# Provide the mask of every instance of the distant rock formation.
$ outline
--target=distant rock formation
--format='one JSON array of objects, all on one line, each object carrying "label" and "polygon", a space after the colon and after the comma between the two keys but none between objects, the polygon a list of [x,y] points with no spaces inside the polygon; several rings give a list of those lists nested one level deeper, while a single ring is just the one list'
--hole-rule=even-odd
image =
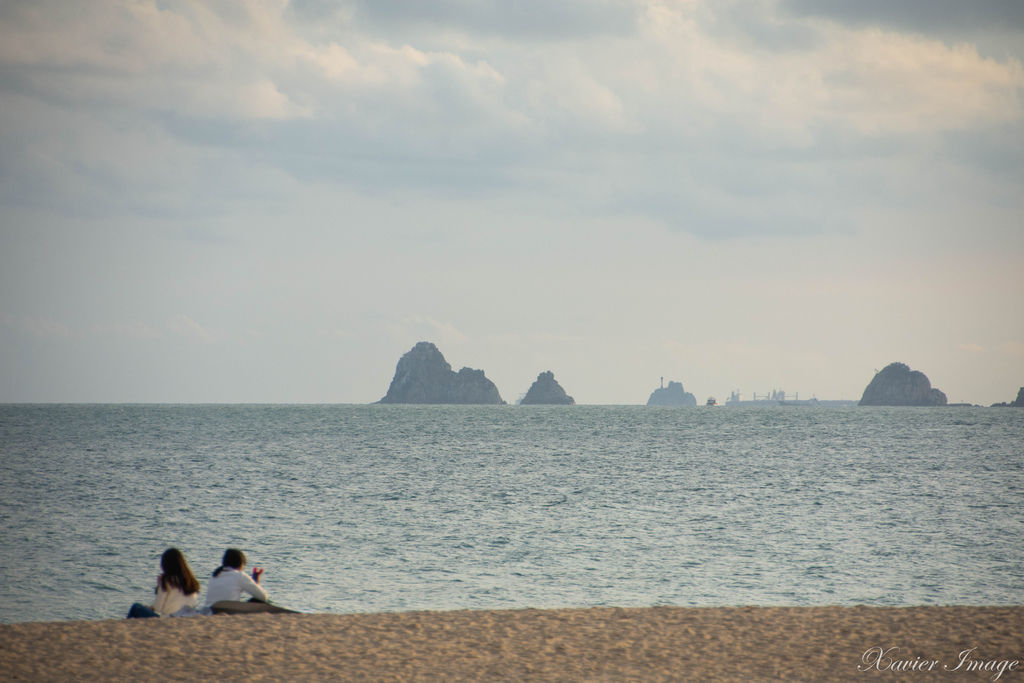
[{"label": "distant rock formation", "polygon": [[421,341],[399,359],[394,377],[385,396],[379,403],[416,404],[504,404],[494,383],[487,379],[483,371],[464,367],[457,373],[453,372],[441,353],[433,343]]},{"label": "distant rock formation", "polygon": [[546,371],[540,373],[520,403],[524,405],[575,405],[573,397],[568,395],[554,378],[553,372]]},{"label": "distant rock formation", "polygon": [[1004,402],[993,404],[992,407],[1019,407],[1024,408],[1024,387],[1021,387],[1018,392],[1017,396],[1015,400],[1009,403]]},{"label": "distant rock formation", "polygon": [[686,392],[680,382],[669,381],[668,386],[656,389],[650,396],[646,405],[651,406],[696,406],[697,402],[695,397],[692,393]]},{"label": "distant rock formation", "polygon": [[932,388],[929,379],[920,371],[912,371],[905,363],[893,362],[878,372],[867,386],[858,405],[865,406],[944,406],[948,403],[946,395],[938,389]]}]

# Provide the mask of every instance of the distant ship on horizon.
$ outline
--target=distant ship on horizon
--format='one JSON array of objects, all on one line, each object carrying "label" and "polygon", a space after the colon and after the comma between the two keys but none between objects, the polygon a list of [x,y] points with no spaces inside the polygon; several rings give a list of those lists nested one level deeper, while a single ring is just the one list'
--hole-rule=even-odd
[{"label": "distant ship on horizon", "polygon": [[737,407],[769,406],[773,405],[798,406],[823,406],[836,407],[856,405],[857,400],[822,400],[813,396],[809,399],[799,399],[799,392],[794,393],[794,398],[787,398],[785,390],[773,390],[766,394],[759,395],[755,391],[752,399],[744,400],[738,391],[732,391],[725,403],[726,406]]}]

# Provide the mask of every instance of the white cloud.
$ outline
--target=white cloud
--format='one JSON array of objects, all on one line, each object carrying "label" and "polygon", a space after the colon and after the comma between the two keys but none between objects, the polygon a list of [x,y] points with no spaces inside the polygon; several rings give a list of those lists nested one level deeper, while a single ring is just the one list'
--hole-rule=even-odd
[{"label": "white cloud", "polygon": [[184,314],[178,314],[167,321],[167,329],[173,333],[181,337],[206,343],[214,341],[216,339],[215,335],[210,332],[190,317]]},{"label": "white cloud", "polygon": [[501,0],[436,0],[429,2],[414,0],[356,0],[351,17],[366,27],[375,27],[387,30],[409,30],[494,36],[509,40],[536,42],[606,36],[628,32],[636,20],[637,3],[626,0],[561,0],[555,3],[544,0],[521,0],[512,3]]},{"label": "white cloud", "polygon": [[[429,81],[448,80],[444,94],[466,102],[491,100],[482,110],[504,126],[526,117],[543,127],[549,114],[565,110],[576,121],[595,120],[611,131],[630,132],[638,125],[710,123],[723,114],[779,130],[818,125],[853,126],[866,133],[953,128],[1020,119],[1024,72],[1019,61],[982,58],[974,47],[894,32],[790,18],[820,35],[813,47],[795,52],[772,52],[729,40],[708,30],[717,18],[713,3],[638,2],[630,13],[644,18],[624,34],[561,42],[519,45],[483,36],[440,50],[358,33],[342,23],[324,36],[290,20],[288,2],[253,0],[226,12],[200,3],[177,2],[159,5],[127,1],[91,3],[88,12],[50,3],[16,5],[0,31],[0,63],[20,71],[22,85],[65,101],[115,104],[175,112],[179,115],[249,120],[339,115],[328,83],[389,89],[393,105],[407,98],[429,111],[434,93],[422,89]],[[304,81],[300,64],[314,64],[323,83]]]},{"label": "white cloud", "polygon": [[976,48],[965,44],[949,46],[938,40],[868,28],[850,28],[835,24],[803,22],[819,36],[810,46],[794,51],[775,51],[726,40],[706,30],[694,5],[654,4],[650,7],[642,36],[647,49],[638,50],[631,69],[626,70],[631,82],[644,85],[665,106],[644,108],[646,112],[683,113],[684,123],[721,115],[788,136],[793,143],[807,143],[814,130],[852,129],[870,135],[954,129],[1020,120],[1024,72],[1018,59],[997,60],[980,56]]},{"label": "white cloud", "polygon": [[980,57],[975,47],[964,44],[948,46],[938,41],[869,29],[843,32],[843,40],[831,48],[825,57],[830,67],[824,72],[823,85],[828,91],[828,115],[838,117],[846,113],[850,124],[862,132],[876,134],[946,130],[1020,121],[1022,114],[1021,92],[1024,88],[1024,69],[1016,59],[1003,62]]},{"label": "white cloud", "polygon": [[[252,0],[231,11],[198,3],[99,2],[87,13],[51,5],[16,5],[0,34],[0,63],[17,75],[17,89],[106,119],[103,110],[118,109],[126,133],[173,118],[172,133],[249,149],[259,163],[299,172],[343,166],[348,157],[373,159],[394,170],[372,183],[421,182],[437,174],[409,174],[409,158],[423,164],[472,163],[477,178],[523,182],[520,169],[547,170],[572,157],[588,168],[609,151],[621,162],[658,169],[668,160],[692,171],[684,156],[705,152],[746,165],[751,151],[767,154],[762,163],[784,151],[814,151],[836,134],[878,136],[958,130],[1020,122],[1024,72],[1018,60],[982,58],[975,48],[916,36],[796,18],[788,19],[819,38],[797,51],[770,51],[710,31],[720,18],[713,3],[636,2],[629,14],[643,18],[621,33],[536,43],[519,43],[487,34],[455,36],[441,49],[426,38],[400,43],[386,34],[363,34],[343,15],[336,25],[316,30],[294,21],[287,2]],[[657,175],[643,172],[613,189],[623,205],[644,197],[635,185],[659,183]],[[218,139],[200,132],[214,120],[228,127]],[[361,183],[367,176],[354,170],[344,170],[342,181]],[[716,188],[693,188],[704,197]],[[440,14],[452,19],[451,6]]]},{"label": "white cloud", "polygon": [[121,338],[138,340],[149,339],[157,339],[162,336],[161,332],[147,323],[141,322],[120,322],[122,323],[99,324],[95,324],[90,327],[90,333],[95,336]]},{"label": "white cloud", "polygon": [[277,64],[293,50],[297,38],[282,20],[284,2],[246,2],[231,16],[219,15],[204,3],[176,2],[161,6],[142,0],[124,0],[73,6],[53,2],[21,3],[11,8],[9,20],[0,24],[0,63],[20,71],[19,88],[37,93],[48,99],[78,105],[164,111],[199,117],[226,117],[234,120],[273,119],[305,116],[305,110],[280,91],[281,72]]},{"label": "white cloud", "polygon": [[29,317],[20,321],[21,328],[32,335],[41,338],[67,338],[72,336],[72,331],[70,327],[64,323],[50,318],[40,317]]}]

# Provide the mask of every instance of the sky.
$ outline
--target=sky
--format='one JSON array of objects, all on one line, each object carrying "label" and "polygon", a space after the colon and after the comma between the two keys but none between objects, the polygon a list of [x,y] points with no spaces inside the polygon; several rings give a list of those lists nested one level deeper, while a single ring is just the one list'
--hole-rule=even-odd
[{"label": "sky", "polygon": [[509,403],[524,394],[539,373],[548,369],[579,404],[643,404],[662,379],[679,381],[700,400],[781,390],[801,398],[858,399],[875,371],[896,360],[922,371],[953,401],[986,404],[1014,399],[1024,373],[1024,3],[1007,1],[671,0],[352,0],[113,1],[9,0],[0,5],[0,402],[226,402],[369,403],[384,396],[400,356],[421,340],[435,342],[452,366],[483,369]]}]

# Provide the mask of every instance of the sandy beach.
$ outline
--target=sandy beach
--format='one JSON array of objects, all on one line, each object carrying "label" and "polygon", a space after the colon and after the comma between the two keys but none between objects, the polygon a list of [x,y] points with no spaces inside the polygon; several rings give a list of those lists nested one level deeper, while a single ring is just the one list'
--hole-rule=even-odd
[{"label": "sandy beach", "polygon": [[1024,607],[866,607],[602,608],[541,610],[418,612],[347,615],[283,614],[85,622],[23,623],[0,626],[0,680],[112,680],[117,679],[328,680],[677,680],[726,681],[759,680],[827,681],[869,679],[934,680],[1024,680]]}]

